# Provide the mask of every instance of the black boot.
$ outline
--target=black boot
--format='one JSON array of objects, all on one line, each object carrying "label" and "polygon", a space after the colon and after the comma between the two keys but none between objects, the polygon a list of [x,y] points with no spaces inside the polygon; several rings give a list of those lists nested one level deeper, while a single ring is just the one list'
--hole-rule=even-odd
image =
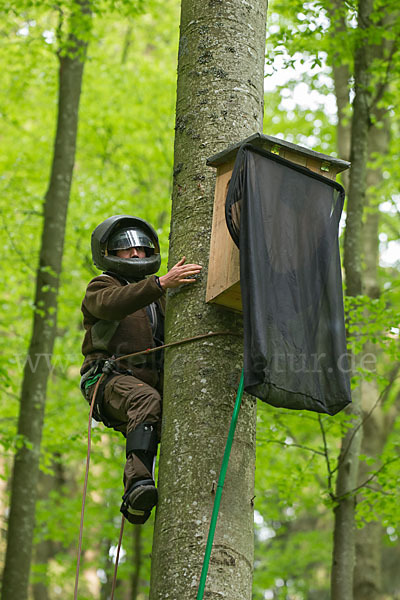
[{"label": "black boot", "polygon": [[[147,521],[151,513],[152,508],[157,504],[158,496],[154,481],[151,476],[136,480],[126,491],[122,499],[123,500],[120,510],[124,515],[128,521],[134,524],[142,524]],[[154,424],[142,423],[127,435],[126,446],[126,452],[127,458],[132,452],[142,462],[149,474],[153,472],[153,464],[157,451],[157,434]]]},{"label": "black boot", "polygon": [[122,499],[123,501],[120,509],[129,522],[136,524],[144,524],[150,516],[152,508],[156,505],[158,498],[158,494],[153,479],[147,479],[135,482],[125,493]]}]

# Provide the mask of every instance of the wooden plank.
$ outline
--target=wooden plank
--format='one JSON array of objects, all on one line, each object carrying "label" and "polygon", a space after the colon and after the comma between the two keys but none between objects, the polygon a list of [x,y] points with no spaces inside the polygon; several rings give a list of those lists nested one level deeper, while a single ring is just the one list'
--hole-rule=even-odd
[{"label": "wooden plank", "polygon": [[234,165],[234,160],[225,165],[221,165],[217,170],[217,178],[215,192],[212,230],[208,271],[208,276],[206,298],[207,303],[212,301],[223,292],[238,282],[240,278],[239,251],[232,239],[226,224],[225,215],[225,202],[229,183]]},{"label": "wooden plank", "polygon": [[238,312],[242,312],[242,303],[240,282],[238,282],[220,294],[210,302],[217,304],[234,311]]},{"label": "wooden plank", "polygon": [[285,159],[302,166],[306,166],[307,158],[305,155],[300,154],[300,153],[285,149],[284,154],[282,154],[282,155]]}]

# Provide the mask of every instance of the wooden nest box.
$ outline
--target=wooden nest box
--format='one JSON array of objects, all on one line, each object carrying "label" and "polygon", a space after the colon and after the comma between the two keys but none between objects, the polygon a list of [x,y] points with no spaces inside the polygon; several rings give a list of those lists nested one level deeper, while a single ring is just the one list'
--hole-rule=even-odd
[{"label": "wooden nest box", "polygon": [[209,263],[206,298],[207,302],[216,303],[232,310],[241,311],[242,307],[240,285],[240,274],[239,251],[232,239],[228,230],[225,219],[225,202],[237,152],[243,144],[250,144],[256,147],[279,155],[287,160],[307,168],[314,172],[333,180],[336,179],[337,174],[349,168],[350,163],[271,136],[257,133],[246,139],[207,159],[207,164],[217,169]]}]

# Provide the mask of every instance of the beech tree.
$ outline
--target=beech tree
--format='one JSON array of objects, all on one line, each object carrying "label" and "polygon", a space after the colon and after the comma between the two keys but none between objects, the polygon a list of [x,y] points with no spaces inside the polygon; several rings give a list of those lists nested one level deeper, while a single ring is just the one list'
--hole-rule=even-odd
[{"label": "beech tree", "polygon": [[[398,15],[389,4],[383,13],[372,0],[359,0],[357,17],[358,33],[354,49],[354,100],[352,106],[351,129],[345,125],[344,113],[349,97],[349,68],[333,60],[333,67],[338,108],[338,147],[345,151],[350,142],[350,169],[344,248],[344,262],[346,293],[350,298],[348,319],[354,321],[354,303],[350,300],[366,293],[372,300],[380,294],[377,273],[379,257],[379,212],[372,207],[365,216],[365,211],[382,176],[381,171],[374,163],[374,157],[379,155],[381,159],[388,153],[390,138],[386,110],[381,104],[390,84],[398,41],[396,27],[393,35],[386,38],[384,32],[395,25]],[[398,410],[395,406],[384,417],[376,378],[361,381],[353,391],[353,406],[347,411],[354,416],[353,423],[344,436],[338,464],[336,495],[333,560],[331,582],[332,600],[366,600],[379,598],[381,594],[381,526],[374,520],[355,533],[356,489],[363,488],[379,467],[379,460]],[[331,17],[336,26],[332,30],[342,34],[346,32],[344,13],[337,2],[338,18],[332,10]],[[378,346],[370,341],[360,344],[356,342],[357,352],[379,354]],[[369,464],[359,461],[360,454],[369,459]],[[368,319],[367,304],[364,318]]]},{"label": "beech tree", "polygon": [[[357,296],[362,294],[362,264],[361,260],[362,244],[361,236],[363,208],[365,203],[368,144],[370,89],[370,45],[368,39],[368,32],[374,0],[359,0],[358,21],[361,35],[355,51],[354,68],[355,97],[353,105],[350,158],[352,165],[349,182],[343,263],[345,272],[346,292],[348,296]],[[342,442],[342,446],[338,464],[338,473],[336,487],[336,497],[333,557],[331,579],[331,588],[332,600],[352,600],[355,539],[355,491],[358,481],[358,469],[362,435],[361,412],[361,393],[359,387],[353,390],[353,402],[348,411],[353,417],[352,426],[348,428]]]},{"label": "beech tree", "polygon": [[[262,131],[266,0],[254,0],[244,3],[239,0],[216,1],[182,0],[181,14],[176,113],[174,169],[169,265],[175,264],[181,256],[203,265],[201,279],[193,286],[167,296],[166,342],[213,331],[230,331],[240,335],[242,319],[228,311],[205,303],[205,296],[215,178],[214,170],[206,165],[206,158],[257,131]],[[165,598],[193,599],[198,588],[217,480],[232,412],[242,364],[242,343],[240,338],[228,335],[192,343],[183,348],[171,349],[166,353],[163,426],[159,474],[159,503],[157,509],[152,558],[150,600]],[[255,448],[255,400],[249,397],[242,404],[222,501],[206,588],[207,597],[225,596],[235,600],[251,599],[253,560],[253,499]]]},{"label": "beech tree", "polygon": [[[310,65],[320,67],[325,60],[332,71],[332,80],[336,97],[338,122],[336,132],[339,157],[349,160],[352,145],[352,168],[342,175],[349,200],[346,239],[346,279],[348,283],[349,330],[351,345],[360,358],[374,355],[376,372],[357,368],[354,372],[354,397],[353,408],[357,414],[349,431],[348,417],[343,420],[343,431],[347,432],[342,443],[342,453],[335,469],[329,465],[332,450],[325,447],[328,463],[328,482],[336,516],[334,562],[332,573],[332,585],[337,591],[337,596],[360,599],[385,597],[388,593],[387,577],[382,578],[382,570],[389,567],[381,551],[384,536],[388,540],[388,533],[383,526],[394,521],[378,511],[384,497],[390,498],[392,493],[381,484],[387,479],[379,475],[390,470],[391,450],[396,434],[394,426],[399,407],[396,380],[399,359],[389,349],[391,314],[391,298],[379,297],[381,285],[390,290],[389,272],[379,267],[379,235],[382,231],[383,212],[377,207],[393,193],[388,185],[390,166],[390,128],[396,130],[396,123],[387,107],[391,105],[397,77],[399,27],[397,6],[390,2],[358,3],[354,5],[329,0],[307,5],[297,2],[286,10],[284,3],[275,3],[274,8],[282,13],[282,22],[290,14],[290,27],[283,27],[276,35],[278,54],[290,53],[285,62],[290,66],[296,53],[303,53],[297,64],[302,64],[306,54]],[[303,77],[314,92],[322,87],[317,74],[312,76],[312,67]],[[300,107],[290,131],[307,132]],[[284,116],[278,126],[281,133],[287,131]],[[321,135],[313,134],[322,141],[326,133],[326,123]],[[350,102],[355,79],[355,100]],[[331,485],[339,471],[335,491]],[[349,184],[349,174],[352,179],[351,190]]]}]

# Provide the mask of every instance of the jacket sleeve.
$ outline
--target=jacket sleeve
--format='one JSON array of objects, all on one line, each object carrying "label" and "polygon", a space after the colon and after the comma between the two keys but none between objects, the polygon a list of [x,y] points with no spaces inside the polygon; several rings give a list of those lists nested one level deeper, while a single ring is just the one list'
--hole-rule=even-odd
[{"label": "jacket sleeve", "polygon": [[139,282],[125,285],[112,277],[106,275],[102,275],[92,280],[89,284],[82,304],[94,317],[104,320],[121,320],[130,314],[146,306],[164,295],[163,291],[157,285],[154,275],[148,278]]}]

